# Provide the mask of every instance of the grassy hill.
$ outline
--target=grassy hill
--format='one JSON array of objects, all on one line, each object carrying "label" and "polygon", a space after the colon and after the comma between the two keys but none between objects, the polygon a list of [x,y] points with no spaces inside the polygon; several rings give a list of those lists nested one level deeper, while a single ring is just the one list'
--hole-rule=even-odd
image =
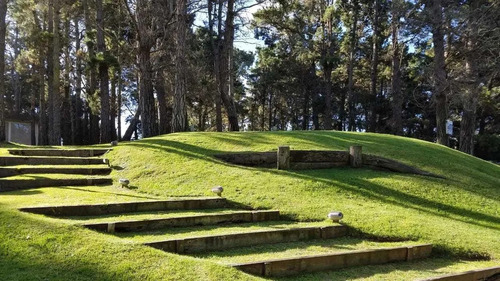
[{"label": "grassy hill", "polygon": [[[280,209],[283,214],[300,221],[322,221],[330,210],[341,210],[345,216],[343,222],[358,231],[359,236],[375,237],[380,240],[411,240],[434,243],[437,249],[434,259],[414,263],[367,267],[363,270],[353,269],[303,276],[296,279],[345,279],[404,280],[500,264],[500,166],[470,156],[442,146],[422,141],[381,134],[332,132],[249,132],[245,133],[188,133],[167,135],[134,142],[122,143],[107,155],[115,169],[111,175],[116,179],[124,177],[130,179],[132,188],[126,191],[119,187],[47,188],[0,194],[0,273],[3,280],[236,280],[256,278],[216,264],[218,257],[200,256],[196,258],[169,254],[134,244],[132,238],[100,234],[72,226],[72,222],[17,212],[14,208],[29,205],[119,201],[172,197],[211,196],[210,187],[221,184],[225,189],[224,196],[233,201],[256,208],[269,209]],[[236,166],[216,160],[212,155],[224,152],[251,151],[275,151],[279,145],[290,145],[292,149],[311,149],[346,150],[352,144],[363,145],[363,152],[391,158],[447,178],[442,179],[362,169],[341,168],[321,170],[291,171]],[[5,154],[5,149],[0,149],[0,155]]]}]

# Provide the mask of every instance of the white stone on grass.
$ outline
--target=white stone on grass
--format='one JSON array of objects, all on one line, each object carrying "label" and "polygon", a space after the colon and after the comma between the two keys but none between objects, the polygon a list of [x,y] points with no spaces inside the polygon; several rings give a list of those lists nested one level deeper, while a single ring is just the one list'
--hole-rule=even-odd
[{"label": "white stone on grass", "polygon": [[119,179],[119,183],[120,183],[122,187],[127,188],[129,185],[130,181],[127,179]]},{"label": "white stone on grass", "polygon": [[212,187],[211,191],[219,196],[221,196],[221,195],[223,191],[223,187],[221,186],[217,186],[213,188]]},{"label": "white stone on grass", "polygon": [[333,221],[331,222],[339,222],[343,217],[343,216],[342,212],[337,211],[333,211],[329,213],[327,217],[329,217],[327,218]]}]

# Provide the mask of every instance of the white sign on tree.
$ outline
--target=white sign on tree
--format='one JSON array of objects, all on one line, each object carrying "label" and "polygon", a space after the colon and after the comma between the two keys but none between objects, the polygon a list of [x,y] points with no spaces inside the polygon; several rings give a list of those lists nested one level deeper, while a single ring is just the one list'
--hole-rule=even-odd
[{"label": "white sign on tree", "polygon": [[449,135],[453,135],[453,121],[449,120],[447,120],[446,127],[446,133]]}]

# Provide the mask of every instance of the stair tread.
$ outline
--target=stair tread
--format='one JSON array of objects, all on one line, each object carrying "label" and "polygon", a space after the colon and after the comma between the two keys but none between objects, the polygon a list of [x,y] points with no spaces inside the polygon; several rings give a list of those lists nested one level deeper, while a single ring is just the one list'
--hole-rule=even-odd
[{"label": "stair tread", "polygon": [[80,165],[56,165],[58,166],[50,165],[35,165],[37,166],[29,165],[22,165],[4,166],[0,166],[0,169],[46,169],[50,168],[59,169],[111,169],[109,166],[103,163],[103,164]]},{"label": "stair tread", "polygon": [[223,251],[195,254],[193,256],[228,265],[250,263],[255,262],[284,259],[291,259],[312,256],[326,255],[330,254],[347,253],[353,251],[398,247],[421,245],[422,243],[413,241],[393,242],[383,242],[369,241],[357,238],[344,237],[333,239],[319,239],[304,241],[262,245],[224,250]]},{"label": "stair tread", "polygon": [[7,177],[0,179],[0,181],[5,181],[5,182],[9,181],[24,180],[30,180],[34,181],[41,180],[60,180],[87,179],[112,179],[112,178],[108,176],[96,175],[90,175],[68,174],[60,174],[54,173],[56,174],[46,174],[42,175],[38,174],[25,174],[8,177]]},{"label": "stair tread", "polygon": [[72,159],[89,160],[102,159],[106,159],[99,156],[93,157],[84,157],[64,156],[32,156],[14,155],[3,155],[5,156],[0,156],[0,158],[13,159]]},{"label": "stair tread", "polygon": [[297,228],[318,227],[332,226],[334,224],[327,222],[304,222],[282,221],[275,221],[271,222],[267,222],[239,224],[233,224],[209,226],[204,226],[188,227],[165,229],[150,231],[146,231],[138,233],[116,233],[116,235],[123,238],[127,238],[133,241],[141,243],[149,243],[170,240],[193,238],[196,238],[215,235],[224,235],[268,231],[285,230]]},{"label": "stair tread", "polygon": [[114,214],[119,214],[139,212],[165,211],[203,209],[218,209],[227,207],[226,198],[216,197],[176,197],[168,199],[157,199],[134,201],[111,202],[105,203],[78,204],[66,205],[51,205],[28,206],[20,208],[21,211],[43,214],[62,217],[75,216],[98,216]]},{"label": "stair tread", "polygon": [[198,216],[215,215],[233,214],[257,212],[270,212],[275,210],[252,210],[230,209],[208,209],[206,210],[200,210],[188,212],[184,210],[166,211],[150,212],[130,213],[118,215],[92,216],[63,217],[60,219],[65,219],[77,221],[81,224],[86,224],[120,222],[129,222],[140,221],[157,220],[173,218],[178,218]]}]

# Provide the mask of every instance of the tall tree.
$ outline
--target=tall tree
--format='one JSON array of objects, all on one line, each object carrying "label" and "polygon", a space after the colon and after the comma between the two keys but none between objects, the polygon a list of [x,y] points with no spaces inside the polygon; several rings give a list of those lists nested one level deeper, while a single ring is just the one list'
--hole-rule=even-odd
[{"label": "tall tree", "polygon": [[151,49],[155,42],[153,16],[152,4],[145,0],[138,0],[136,6],[136,15],[135,20],[137,24],[138,54],[138,60],[140,76],[139,82],[140,94],[141,120],[143,137],[147,138],[158,134],[157,117],[157,111],[154,97],[153,84],[153,72],[151,60]]},{"label": "tall tree", "polygon": [[378,78],[379,56],[379,51],[380,39],[381,35],[380,32],[381,30],[379,25],[381,4],[380,3],[381,0],[374,0],[373,5],[373,24],[372,47],[371,69],[370,76],[371,81],[370,84],[370,114],[368,122],[368,131],[375,132],[377,127],[377,84]]},{"label": "tall tree", "polygon": [[48,67],[49,77],[49,108],[48,112],[49,116],[49,144],[54,145],[59,145],[61,141],[61,108],[62,100],[60,92],[60,34],[60,0],[49,0],[49,31],[52,35],[52,41],[49,48],[49,61],[50,63]]},{"label": "tall tree", "polygon": [[392,85],[391,89],[392,101],[392,133],[398,135],[403,135],[403,126],[402,113],[403,99],[401,85],[401,53],[402,49],[399,42],[400,22],[403,7],[402,5],[402,1],[398,0],[393,0],[391,8],[392,20],[391,24],[392,34]]},{"label": "tall tree", "polygon": [[8,0],[0,0],[0,142],[5,140],[6,136],[5,135],[5,104],[4,100],[6,95],[5,80],[5,55],[6,33],[6,29],[7,25],[6,21],[7,5]]},{"label": "tall tree", "polygon": [[104,31],[105,27],[104,25],[103,6],[103,0],[96,0],[97,20],[97,50],[101,57],[99,63],[100,92],[101,115],[100,134],[100,143],[106,143],[110,142],[112,138],[110,114],[109,80],[108,64],[107,59],[107,52],[106,48]]},{"label": "tall tree", "polygon": [[434,95],[436,114],[436,119],[437,141],[439,144],[448,145],[448,137],[446,133],[446,122],[448,115],[447,94],[446,96],[447,84],[447,77],[445,65],[445,54],[443,18],[443,8],[440,0],[433,0],[428,3],[430,11],[433,38],[434,52]]},{"label": "tall tree", "polygon": [[234,40],[235,28],[234,24],[235,16],[234,0],[227,0],[227,12],[225,24],[224,40],[219,68],[220,66],[219,74],[220,72],[219,91],[228,116],[229,126],[229,131],[238,131],[239,127],[238,118],[233,96],[233,77],[232,79],[233,71],[233,56]]},{"label": "tall tree", "polygon": [[357,47],[358,18],[359,14],[359,4],[357,0],[351,1],[352,7],[352,21],[350,26],[349,35],[349,55],[347,65],[347,71],[348,79],[347,92],[349,107],[349,114],[348,131],[354,131],[356,127],[355,124],[356,113],[355,112],[355,106],[357,101],[356,94],[354,90],[354,71],[356,59],[355,58]]},{"label": "tall tree", "polygon": [[173,127],[172,125],[173,132],[179,132],[186,131],[188,123],[187,119],[186,102],[186,59],[185,54],[186,46],[187,24],[187,0],[176,0],[176,29],[175,64],[175,87],[173,109]]}]

